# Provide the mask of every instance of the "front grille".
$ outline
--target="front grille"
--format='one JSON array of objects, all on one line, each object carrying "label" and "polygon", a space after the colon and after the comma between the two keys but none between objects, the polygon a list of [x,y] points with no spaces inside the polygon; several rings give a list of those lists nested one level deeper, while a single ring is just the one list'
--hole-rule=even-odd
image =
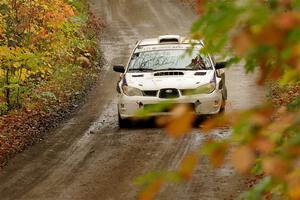
[{"label": "front grille", "polygon": [[167,99],[172,98],[178,98],[179,96],[179,91],[177,89],[171,88],[167,88],[165,89],[161,89],[159,93],[159,98],[163,98]]},{"label": "front grille", "polygon": [[149,90],[147,91],[143,91],[143,95],[146,96],[150,96],[154,97],[157,96],[157,92],[159,91],[156,90]]}]

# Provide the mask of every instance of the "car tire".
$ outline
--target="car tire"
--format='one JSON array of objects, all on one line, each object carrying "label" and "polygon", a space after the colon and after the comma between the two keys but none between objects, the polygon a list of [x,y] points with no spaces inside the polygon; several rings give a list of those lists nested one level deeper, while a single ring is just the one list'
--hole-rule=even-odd
[{"label": "car tire", "polygon": [[221,114],[225,113],[226,101],[222,96],[222,101],[219,113]]},{"label": "car tire", "polygon": [[222,97],[226,102],[227,98],[227,94],[228,96],[227,91],[227,87],[225,85],[224,90],[222,96]]},{"label": "car tire", "polygon": [[225,112],[225,108],[226,102],[225,100],[222,100],[222,104],[219,112],[221,114]]},{"label": "car tire", "polygon": [[119,112],[118,113],[118,122],[119,128],[126,128],[130,127],[130,121],[127,119],[122,119]]},{"label": "car tire", "polygon": [[222,100],[221,107],[219,113],[224,113],[225,111],[227,96],[227,89],[226,86],[222,95]]}]

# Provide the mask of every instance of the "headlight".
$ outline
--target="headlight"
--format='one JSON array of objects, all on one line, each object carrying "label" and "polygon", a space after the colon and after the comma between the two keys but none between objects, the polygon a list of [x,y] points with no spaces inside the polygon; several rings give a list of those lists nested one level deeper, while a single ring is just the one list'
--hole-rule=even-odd
[{"label": "headlight", "polygon": [[137,88],[136,88],[129,86],[125,85],[121,88],[123,89],[123,93],[128,96],[143,96],[143,95],[142,91]]},{"label": "headlight", "polygon": [[185,90],[184,95],[189,95],[204,94],[208,94],[213,92],[216,88],[216,84],[215,82],[212,82],[202,85],[199,87],[195,89]]}]

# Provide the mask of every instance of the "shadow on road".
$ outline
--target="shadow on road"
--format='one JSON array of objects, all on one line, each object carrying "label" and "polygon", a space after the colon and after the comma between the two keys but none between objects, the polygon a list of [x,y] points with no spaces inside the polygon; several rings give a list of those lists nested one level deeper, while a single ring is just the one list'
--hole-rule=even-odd
[{"label": "shadow on road", "polygon": [[[159,128],[163,128],[164,126],[159,125],[156,123],[157,119],[158,118],[153,117],[151,118],[135,120],[131,120],[127,126],[126,128],[119,128],[122,129],[126,129],[130,130],[139,129],[146,129]],[[208,119],[212,117],[210,116],[197,116],[193,124],[193,127],[196,128],[197,128],[204,122]]]}]

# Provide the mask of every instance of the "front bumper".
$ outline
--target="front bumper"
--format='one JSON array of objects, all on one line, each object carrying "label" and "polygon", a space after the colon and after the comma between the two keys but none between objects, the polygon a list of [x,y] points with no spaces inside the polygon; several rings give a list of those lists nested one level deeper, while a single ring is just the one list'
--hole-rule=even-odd
[{"label": "front bumper", "polygon": [[[204,115],[217,114],[220,110],[222,103],[222,94],[220,90],[216,90],[209,94],[203,94],[187,96],[181,96],[177,98],[171,100],[176,104],[186,104],[193,105],[195,113],[198,115]],[[119,94],[118,108],[119,112],[122,119],[127,118],[136,117],[138,112],[148,105],[158,104],[166,101],[170,101],[167,99],[163,99],[158,97],[138,96],[127,96],[123,94]],[[168,115],[170,112],[166,112],[160,111],[162,112],[158,112],[147,114],[150,116]]]}]

